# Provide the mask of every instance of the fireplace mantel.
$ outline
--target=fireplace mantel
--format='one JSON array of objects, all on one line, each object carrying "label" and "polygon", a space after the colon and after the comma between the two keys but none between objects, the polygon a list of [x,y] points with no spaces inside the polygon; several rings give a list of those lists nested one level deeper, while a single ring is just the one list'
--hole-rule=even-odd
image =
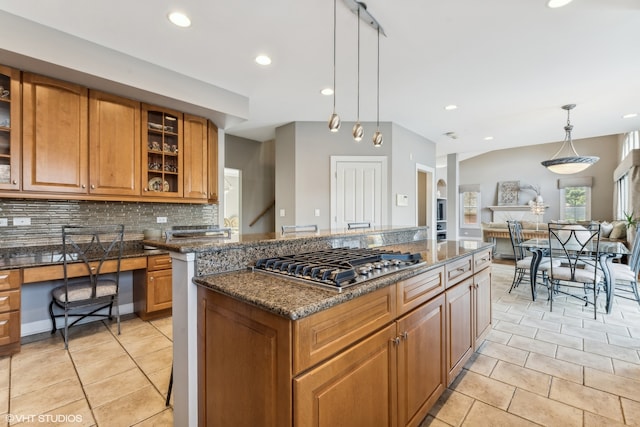
[{"label": "fireplace mantel", "polygon": [[[537,220],[544,221],[544,215],[540,215],[538,219],[531,211],[531,207],[528,205],[501,205],[497,206],[487,206],[493,213],[492,218],[492,222],[497,222],[501,223],[510,220],[527,221],[536,222]],[[549,206],[544,206],[545,211]]]}]

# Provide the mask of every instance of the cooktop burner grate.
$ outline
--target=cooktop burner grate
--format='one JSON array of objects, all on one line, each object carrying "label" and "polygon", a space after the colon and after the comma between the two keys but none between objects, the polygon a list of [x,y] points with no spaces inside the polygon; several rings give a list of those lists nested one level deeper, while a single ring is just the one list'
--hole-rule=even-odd
[{"label": "cooktop burner grate", "polygon": [[419,253],[412,254],[393,251],[374,249],[335,248],[304,253],[260,259],[256,262],[255,270],[284,275],[327,287],[339,291],[346,287],[354,285],[370,279],[395,272],[407,267],[421,263],[422,259]]}]

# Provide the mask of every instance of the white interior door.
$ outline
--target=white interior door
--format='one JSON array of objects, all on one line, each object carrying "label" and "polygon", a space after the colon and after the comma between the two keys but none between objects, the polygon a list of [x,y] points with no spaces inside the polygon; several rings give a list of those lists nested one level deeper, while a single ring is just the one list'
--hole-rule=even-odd
[{"label": "white interior door", "polygon": [[386,157],[380,156],[354,157],[332,156],[332,208],[333,228],[346,228],[348,223],[361,222],[369,222],[372,226],[386,224],[386,204],[387,170]]}]

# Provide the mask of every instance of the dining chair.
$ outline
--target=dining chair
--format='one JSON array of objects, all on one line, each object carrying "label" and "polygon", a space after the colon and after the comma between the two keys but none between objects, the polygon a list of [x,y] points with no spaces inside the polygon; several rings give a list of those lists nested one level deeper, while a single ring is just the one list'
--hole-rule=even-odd
[{"label": "dining chair", "polygon": [[[522,232],[522,225],[520,221],[514,220],[507,220],[508,229],[515,260],[515,267],[513,280],[510,288],[509,293],[515,288],[519,286],[522,281],[529,281],[530,273],[533,260],[533,256],[527,254],[526,249],[522,245],[524,240]],[[545,256],[541,260],[538,269],[542,274],[543,279],[543,283],[546,283],[547,274],[550,264],[550,258]],[[535,286],[532,284],[532,288]]]},{"label": "dining chair", "polygon": [[[601,286],[604,286],[604,276],[599,264],[600,223],[594,223],[584,225],[553,223],[549,223],[549,255],[551,260],[548,281],[550,304],[550,311],[553,311],[553,301],[554,295],[561,294],[584,301],[585,307],[592,303],[594,309],[594,319],[597,318],[597,299]],[[571,288],[581,289],[582,293],[572,293]]]},{"label": "dining chair", "polygon": [[[66,225],[62,227],[62,253],[64,277],[64,284],[53,289],[49,310],[52,322],[52,335],[58,330],[56,318],[64,318],[63,336],[66,350],[68,346],[69,328],[85,318],[98,317],[112,319],[114,312],[117,323],[118,334],[120,334],[120,319],[118,303],[120,267],[123,251],[124,225],[108,225],[95,227]],[[56,314],[54,309],[61,309],[62,313]],[[98,313],[107,308],[107,313]],[[69,324],[70,318],[76,319]]]},{"label": "dining chair", "polygon": [[640,232],[637,231],[634,237],[632,251],[627,264],[619,263],[610,263],[615,282],[614,288],[616,297],[636,301],[640,305],[640,296],[638,290],[638,276],[640,272]]}]

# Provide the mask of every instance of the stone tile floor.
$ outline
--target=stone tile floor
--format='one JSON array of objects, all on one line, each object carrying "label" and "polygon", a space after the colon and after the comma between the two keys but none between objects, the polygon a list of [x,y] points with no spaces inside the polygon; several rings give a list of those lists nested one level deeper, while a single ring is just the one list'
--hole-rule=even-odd
[{"label": "stone tile floor", "polygon": [[493,329],[457,378],[431,410],[421,426],[581,426],[590,427],[640,425],[640,304],[616,297],[612,314],[606,314],[599,299],[597,319],[593,320],[593,307],[584,307],[577,299],[554,297],[553,313],[549,309],[546,290],[539,286],[537,302],[532,302],[529,283],[524,283],[508,294],[514,266],[494,262],[492,279]]},{"label": "stone tile floor", "polygon": [[65,351],[61,335],[42,334],[31,338],[32,342],[23,344],[20,352],[12,357],[0,358],[0,426],[141,426],[173,426],[173,412],[171,406],[165,406],[172,361],[172,317],[146,322],[131,314],[122,320],[121,335],[117,335],[116,326],[100,321],[71,328],[69,351]]},{"label": "stone tile floor", "polygon": [[[597,320],[593,319],[592,308],[583,308],[577,300],[555,299],[554,311],[550,312],[544,289],[540,288],[538,301],[532,303],[528,284],[524,284],[509,294],[513,266],[493,263],[493,329],[457,379],[446,391],[423,422],[421,426],[605,426],[640,425],[640,304],[616,299],[613,312],[607,316],[600,307]],[[64,350],[60,336],[40,335],[32,342],[23,344],[21,352],[11,357],[0,358],[0,427],[11,425],[26,426],[65,425],[80,426],[173,426],[173,411],[164,405],[169,379],[172,356],[172,336],[171,317],[149,322],[130,316],[123,322],[121,335],[115,334],[113,325],[97,322],[72,329],[69,351]]]}]

